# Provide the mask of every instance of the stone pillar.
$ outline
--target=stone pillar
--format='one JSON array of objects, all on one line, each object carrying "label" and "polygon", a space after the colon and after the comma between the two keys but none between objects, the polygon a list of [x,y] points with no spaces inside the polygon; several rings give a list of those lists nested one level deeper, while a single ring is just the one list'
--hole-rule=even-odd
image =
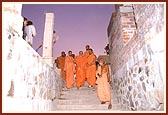
[{"label": "stone pillar", "polygon": [[46,62],[48,64],[52,67],[53,67],[53,59],[52,55],[53,56],[52,54],[53,50],[52,52],[53,48],[52,50],[53,44],[53,37],[54,23],[54,14],[52,13],[46,13],[45,26],[44,34],[43,45],[43,51],[42,56],[43,58]]}]

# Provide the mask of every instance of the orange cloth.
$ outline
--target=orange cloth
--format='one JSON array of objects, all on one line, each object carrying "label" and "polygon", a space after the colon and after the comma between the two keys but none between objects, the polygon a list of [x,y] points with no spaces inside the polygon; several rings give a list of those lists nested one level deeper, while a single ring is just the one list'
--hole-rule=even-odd
[{"label": "orange cloth", "polygon": [[89,55],[89,51],[87,49],[84,53],[84,57],[88,57]]},{"label": "orange cloth", "polygon": [[84,70],[85,64],[84,60],[85,60],[83,56],[77,56],[75,57],[76,69],[76,87],[80,88],[78,87],[83,86],[84,86],[85,79]]},{"label": "orange cloth", "polygon": [[86,81],[86,76],[87,68],[86,63],[87,65],[87,59],[89,55],[89,51],[87,49],[84,53],[84,65],[85,63],[84,70],[84,76]]},{"label": "orange cloth", "polygon": [[87,67],[86,71],[87,69],[86,74],[87,82],[90,84],[88,85],[95,86],[96,78],[96,58],[94,54],[93,54],[89,55],[89,57],[87,59],[87,64],[89,64],[89,66],[87,66]]},{"label": "orange cloth", "polygon": [[[96,80],[97,86],[97,93],[99,98],[101,102],[111,102],[110,99],[111,101],[110,86],[110,85],[108,81],[108,77],[107,77],[109,73],[108,74],[109,70],[108,72],[107,68],[108,70],[107,65],[104,66],[106,66],[103,70],[100,65],[99,67],[98,65],[97,73],[96,71],[97,82]],[[101,75],[102,73],[102,75],[100,78],[97,74],[99,73]]]},{"label": "orange cloth", "polygon": [[64,69],[66,72],[66,87],[68,88],[72,88],[74,83],[74,76],[75,70],[74,61],[73,57],[69,56],[66,56],[65,61],[65,65]]},{"label": "orange cloth", "polygon": [[64,70],[65,61],[65,57],[61,56],[57,58],[57,66],[60,70],[61,68],[61,75],[64,80],[66,80],[66,74]]}]

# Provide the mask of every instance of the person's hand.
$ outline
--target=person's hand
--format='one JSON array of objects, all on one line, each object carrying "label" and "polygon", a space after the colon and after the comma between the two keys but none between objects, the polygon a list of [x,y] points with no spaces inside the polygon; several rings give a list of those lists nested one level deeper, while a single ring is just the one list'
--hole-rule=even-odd
[{"label": "person's hand", "polygon": [[111,83],[110,79],[109,78],[108,81],[110,85]]},{"label": "person's hand", "polygon": [[102,75],[98,73],[97,75],[98,75],[100,79],[102,77]]},{"label": "person's hand", "polygon": [[100,74],[98,73],[97,74],[100,78]]}]

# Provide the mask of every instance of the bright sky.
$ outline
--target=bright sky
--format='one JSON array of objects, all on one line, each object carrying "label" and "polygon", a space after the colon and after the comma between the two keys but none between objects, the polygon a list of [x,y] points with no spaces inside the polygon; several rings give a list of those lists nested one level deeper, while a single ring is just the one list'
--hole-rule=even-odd
[{"label": "bright sky", "polygon": [[[76,56],[80,50],[85,51],[85,45],[89,44],[94,51],[94,52],[97,56],[102,54],[106,54],[104,52],[104,47],[108,44],[107,29],[111,16],[115,9],[113,4],[24,4],[22,8],[22,16],[26,17],[27,18],[33,22],[35,26],[37,31],[37,35],[34,39],[33,48],[36,49],[42,43],[43,37],[45,18],[45,13],[54,13],[54,29],[58,35],[59,36],[59,40],[57,42],[54,46],[54,49],[53,56],[55,58],[61,55],[61,51],[65,51],[67,53],[70,49]],[[42,53],[42,48],[37,52],[41,55]]]}]

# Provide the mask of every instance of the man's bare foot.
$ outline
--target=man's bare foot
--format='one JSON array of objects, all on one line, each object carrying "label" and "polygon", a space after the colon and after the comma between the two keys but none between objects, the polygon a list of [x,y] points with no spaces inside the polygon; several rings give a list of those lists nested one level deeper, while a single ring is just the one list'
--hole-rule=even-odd
[{"label": "man's bare foot", "polygon": [[111,109],[112,108],[112,104],[111,103],[108,105],[108,109]]},{"label": "man's bare foot", "polygon": [[101,102],[101,104],[105,104],[107,102]]}]

